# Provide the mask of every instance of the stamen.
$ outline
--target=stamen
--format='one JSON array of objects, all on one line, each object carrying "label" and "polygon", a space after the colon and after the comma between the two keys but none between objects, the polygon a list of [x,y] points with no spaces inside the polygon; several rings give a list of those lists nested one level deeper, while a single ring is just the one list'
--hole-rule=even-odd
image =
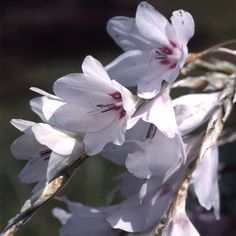
[{"label": "stamen", "polygon": [[52,151],[50,149],[47,149],[40,151],[37,156],[30,157],[32,158],[29,160],[29,163],[32,164],[39,160],[41,160],[45,161],[49,160],[50,156]]},{"label": "stamen", "polygon": [[157,129],[155,125],[151,124],[149,127],[146,137],[146,139],[150,139],[148,138],[153,139],[156,133]]}]

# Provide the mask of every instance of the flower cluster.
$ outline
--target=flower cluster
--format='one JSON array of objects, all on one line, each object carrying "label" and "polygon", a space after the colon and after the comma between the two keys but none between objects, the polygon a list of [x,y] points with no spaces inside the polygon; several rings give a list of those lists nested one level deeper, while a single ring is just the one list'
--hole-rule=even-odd
[{"label": "flower cluster", "polygon": [[[206,124],[217,109],[221,97],[220,92],[200,93],[185,95],[172,99],[170,95],[171,86],[179,74],[188,54],[187,44],[194,33],[194,22],[192,16],[184,10],[178,10],[173,12],[169,22],[163,15],[146,2],[141,2],[137,8],[135,18],[124,17],[120,16],[110,19],[107,25],[107,32],[125,52],[103,68],[101,63],[91,56],[87,56],[82,63],[82,69],[83,73],[71,74],[58,79],[53,86],[54,94],[50,94],[36,88],[30,88],[41,96],[31,99],[30,105],[32,109],[40,118],[43,122],[39,123],[23,120],[13,119],[12,124],[24,134],[14,141],[11,148],[13,154],[17,159],[29,160],[19,176],[21,181],[25,183],[37,183],[33,192],[43,188],[59,174],[62,170],[78,160],[83,153],[89,156],[100,154],[104,158],[125,167],[127,171],[123,176],[118,189],[122,195],[124,200],[117,204],[95,208],[78,203],[71,202],[65,198],[64,202],[68,205],[69,212],[58,208],[53,209],[54,216],[58,218],[63,225],[60,231],[60,235],[97,235],[118,235],[121,231],[141,233],[151,231],[162,221],[165,214],[169,215],[162,233],[163,236],[195,236],[199,234],[189,219],[185,211],[185,203],[187,195],[187,189],[178,200],[179,191],[185,180],[189,180],[187,184],[191,184],[200,204],[208,210],[213,209],[215,216],[219,219],[219,193],[217,177],[218,161],[218,148],[217,144],[208,148],[202,155],[202,160],[193,171],[190,181],[188,177],[189,170],[198,158],[200,148],[204,135],[200,128]],[[137,94],[133,94],[127,87],[137,86]]]}]

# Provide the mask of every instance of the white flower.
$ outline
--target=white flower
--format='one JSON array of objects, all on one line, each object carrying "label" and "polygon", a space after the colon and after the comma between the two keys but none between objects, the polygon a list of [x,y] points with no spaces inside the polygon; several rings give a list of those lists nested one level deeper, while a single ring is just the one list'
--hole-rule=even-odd
[{"label": "white flower", "polygon": [[162,81],[170,82],[177,78],[180,69],[183,65],[186,57],[188,53],[187,44],[189,40],[194,34],[194,22],[191,15],[187,12],[183,10],[174,11],[171,18],[171,25],[169,22],[162,14],[157,11],[149,4],[145,2],[141,2],[137,9],[135,19],[121,16],[112,18],[108,23],[107,28],[108,33],[125,52],[106,67],[109,74],[112,78],[127,86],[138,85],[138,96],[148,99],[154,97],[160,90]]},{"label": "white flower", "polygon": [[21,172],[19,176],[20,180],[25,183],[31,183],[38,182],[42,185],[49,181],[66,166],[69,165],[78,159],[84,151],[83,143],[80,140],[74,133],[57,129],[47,124],[41,123],[34,123],[29,121],[13,119],[11,122],[15,127],[25,133],[15,140],[12,145],[11,150],[13,154],[17,159],[24,160],[28,160],[27,164]]},{"label": "white flower", "polygon": [[115,81],[110,79],[103,67],[99,62],[90,56],[87,56],[82,65],[83,74],[71,74],[57,80],[54,85],[54,91],[56,95],[62,99],[65,104],[57,109],[54,114],[55,119],[64,129],[79,133],[85,133],[84,139],[86,154],[93,155],[99,153],[107,142],[113,142],[118,145],[124,144],[124,136],[126,129],[130,128],[129,121],[136,108],[137,97],[133,96],[130,91]]}]

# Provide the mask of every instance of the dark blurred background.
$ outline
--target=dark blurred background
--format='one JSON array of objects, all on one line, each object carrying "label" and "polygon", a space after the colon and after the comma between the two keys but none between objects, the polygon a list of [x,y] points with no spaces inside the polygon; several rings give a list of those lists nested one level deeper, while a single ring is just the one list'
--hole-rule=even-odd
[{"label": "dark blurred background", "polygon": [[[21,134],[9,124],[10,118],[20,118],[38,121],[39,119],[31,112],[28,104],[30,99],[36,95],[27,89],[32,86],[39,87],[44,90],[51,92],[53,82],[58,78],[66,74],[81,71],[81,63],[84,57],[89,54],[100,60],[105,65],[122,52],[109,37],[106,33],[106,22],[113,16],[121,15],[130,16],[135,16],[136,7],[140,1],[136,0],[50,0],[6,0],[0,2],[0,14],[1,18],[0,33],[0,64],[1,68],[0,105],[0,136],[1,148],[0,181],[0,230],[4,227],[8,219],[15,215],[31,192],[32,186],[20,184],[17,176],[25,163],[15,160],[10,152],[10,143]],[[209,46],[236,37],[236,0],[200,0],[196,1],[182,0],[157,0],[155,1],[148,1],[166,16],[170,16],[172,11],[181,8],[190,12],[194,16],[196,27],[196,34],[189,44],[190,51],[202,50]],[[105,203],[105,195],[112,189],[115,182],[115,175],[120,173],[122,169],[99,158],[92,158],[84,164],[71,183],[60,195],[66,194],[72,199],[97,206]],[[230,159],[231,175],[221,175],[221,188],[226,196],[222,196],[223,200],[222,213],[228,220],[226,226],[231,231],[228,235],[225,230],[221,235],[232,236],[234,231],[236,208],[236,200],[235,179],[232,174],[236,169],[236,161]],[[51,207],[59,204],[55,201],[51,201],[47,206],[43,207],[21,231],[18,235],[57,235],[59,224],[51,215]],[[227,155],[236,158],[236,154],[233,150],[233,144],[226,146]],[[215,223],[219,228],[219,223]]]}]

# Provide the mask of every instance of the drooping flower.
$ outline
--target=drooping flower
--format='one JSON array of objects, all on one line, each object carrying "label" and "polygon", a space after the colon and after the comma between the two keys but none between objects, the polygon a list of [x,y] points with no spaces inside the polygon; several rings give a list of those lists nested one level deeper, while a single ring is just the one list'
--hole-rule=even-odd
[{"label": "drooping flower", "polygon": [[11,150],[13,154],[17,159],[24,160],[28,160],[26,165],[19,175],[21,182],[26,183],[31,183],[38,182],[40,186],[45,184],[54,178],[62,169],[76,161],[84,152],[84,147],[83,143],[78,136],[71,132],[59,130],[47,124],[43,123],[34,123],[29,121],[13,119],[11,122],[15,127],[25,133],[15,140],[11,146]]},{"label": "drooping flower", "polygon": [[58,124],[64,128],[64,129],[79,133],[85,133],[84,140],[86,153],[90,155],[99,153],[107,142],[113,142],[118,145],[124,144],[124,136],[126,129],[130,128],[129,121],[136,108],[137,102],[137,97],[133,96],[130,91],[114,80],[111,80],[101,64],[96,60],[90,56],[87,56],[82,65],[83,74],[71,74],[57,80],[54,85],[54,91],[56,95],[62,99],[65,104],[58,108],[54,114],[54,118]]},{"label": "drooping flower", "polygon": [[135,18],[123,17],[122,16],[114,17],[107,23],[107,30],[109,34],[114,40],[125,52],[106,67],[109,75],[114,79],[127,86],[138,86],[138,96],[148,99],[153,98],[159,92],[163,81],[170,82],[176,79],[188,53],[187,44],[189,40],[194,34],[194,22],[191,15],[187,12],[183,10],[174,11],[171,18],[171,25],[169,22],[163,15],[154,9],[151,5],[146,2],[141,2],[137,9]]},{"label": "drooping flower", "polygon": [[212,209],[213,208],[216,219],[219,219],[220,215],[220,198],[218,180],[218,171],[219,159],[218,146],[216,145],[208,149],[204,155],[203,159],[198,165],[194,172],[193,171],[192,178],[193,188],[196,195],[200,204],[208,210]]}]

